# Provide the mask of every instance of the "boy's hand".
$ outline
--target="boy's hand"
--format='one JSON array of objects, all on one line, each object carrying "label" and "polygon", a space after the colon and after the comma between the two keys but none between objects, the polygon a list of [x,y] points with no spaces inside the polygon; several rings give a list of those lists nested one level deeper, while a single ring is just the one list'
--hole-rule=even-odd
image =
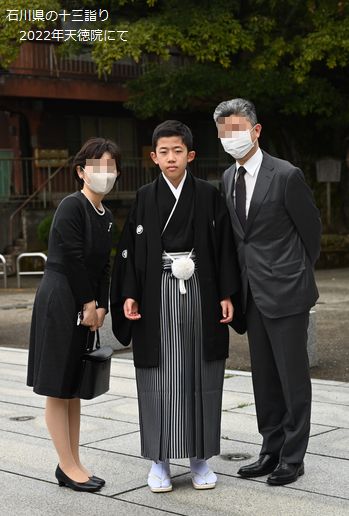
[{"label": "boy's hand", "polygon": [[233,318],[234,308],[230,298],[225,298],[220,302],[222,309],[222,314],[223,318],[220,321],[220,323],[227,323],[231,322]]},{"label": "boy's hand", "polygon": [[141,316],[138,311],[139,309],[137,301],[131,298],[127,298],[124,303],[124,314],[126,318],[132,321],[137,320],[141,318]]}]

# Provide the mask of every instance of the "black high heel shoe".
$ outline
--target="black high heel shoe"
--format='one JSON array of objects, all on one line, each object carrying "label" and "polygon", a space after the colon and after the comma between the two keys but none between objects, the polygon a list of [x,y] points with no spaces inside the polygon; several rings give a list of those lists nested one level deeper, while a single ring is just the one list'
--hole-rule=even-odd
[{"label": "black high heel shoe", "polygon": [[76,491],[95,492],[101,489],[102,485],[90,479],[88,481],[81,483],[74,481],[67,476],[61,469],[59,465],[57,465],[55,475],[57,480],[60,487],[65,486],[72,489]]},{"label": "black high heel shoe", "polygon": [[94,475],[93,474],[90,478],[89,476],[90,480],[91,480],[96,483],[101,485],[102,488],[105,484],[105,480]]}]

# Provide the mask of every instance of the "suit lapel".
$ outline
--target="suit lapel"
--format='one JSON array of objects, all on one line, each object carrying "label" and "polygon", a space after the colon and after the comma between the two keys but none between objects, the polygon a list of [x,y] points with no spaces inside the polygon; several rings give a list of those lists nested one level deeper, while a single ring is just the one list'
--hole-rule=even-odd
[{"label": "suit lapel", "polygon": [[226,172],[226,189],[225,187],[227,198],[227,202],[229,206],[229,203],[233,204],[233,196],[232,196],[234,181],[236,170],[236,166],[234,163]]},{"label": "suit lapel", "polygon": [[274,166],[271,159],[269,155],[263,152],[263,159],[260,170],[259,170],[257,179],[253,193],[249,209],[245,231],[245,234],[247,234],[251,227],[256,216],[267,193],[274,175],[275,175]]},{"label": "suit lapel", "polygon": [[239,234],[241,238],[244,238],[244,231],[241,225],[240,221],[237,216],[233,200],[233,191],[235,179],[236,170],[236,166],[234,163],[226,172],[225,190],[226,192],[226,202],[231,216],[231,220],[233,225],[235,229]]}]

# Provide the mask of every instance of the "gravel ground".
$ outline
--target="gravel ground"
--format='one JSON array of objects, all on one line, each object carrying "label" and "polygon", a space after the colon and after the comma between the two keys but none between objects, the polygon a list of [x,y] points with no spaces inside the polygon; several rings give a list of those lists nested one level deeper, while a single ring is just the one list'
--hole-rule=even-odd
[{"label": "gravel ground", "polygon": [[[318,365],[310,370],[313,378],[343,381],[349,381],[349,268],[344,269],[324,270],[315,271],[320,295],[316,308],[316,320]],[[9,278],[9,289],[0,289],[0,346],[27,348],[32,306],[36,286],[39,280],[35,278],[23,277],[23,289],[15,289],[15,278]],[[230,356],[227,362],[227,368],[250,371],[250,362],[247,338],[231,332]]]}]

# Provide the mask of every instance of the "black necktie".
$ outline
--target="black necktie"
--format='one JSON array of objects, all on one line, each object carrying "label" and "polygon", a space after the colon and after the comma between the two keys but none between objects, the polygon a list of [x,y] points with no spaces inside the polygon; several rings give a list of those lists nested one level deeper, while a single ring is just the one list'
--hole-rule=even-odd
[{"label": "black necktie", "polygon": [[245,178],[246,170],[241,165],[238,170],[238,176],[236,181],[235,190],[235,208],[236,212],[241,224],[242,228],[245,229],[246,223],[246,189]]}]

